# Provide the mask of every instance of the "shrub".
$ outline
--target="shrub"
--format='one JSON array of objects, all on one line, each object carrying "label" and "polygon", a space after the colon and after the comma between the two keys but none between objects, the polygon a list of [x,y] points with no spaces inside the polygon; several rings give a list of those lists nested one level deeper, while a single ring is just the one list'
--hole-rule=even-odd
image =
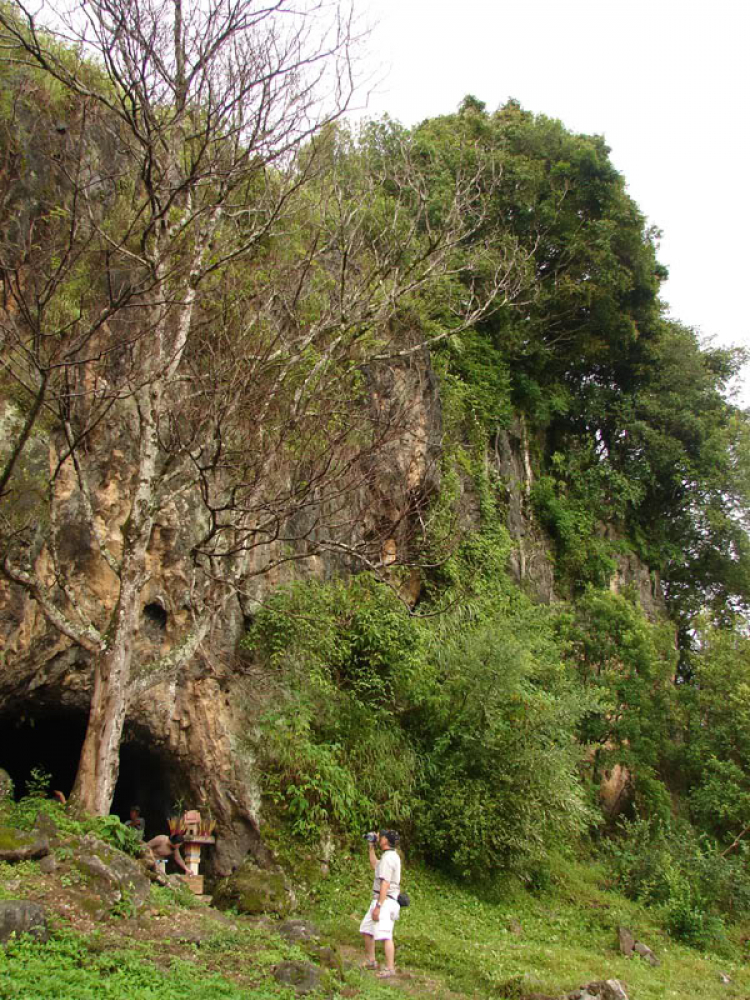
[{"label": "shrub", "polygon": [[631,899],[662,906],[666,928],[677,938],[698,947],[714,947],[723,941],[723,918],[735,919],[750,914],[750,874],[747,869],[747,857],[744,848],[736,856],[723,857],[713,841],[696,833],[687,823],[662,824],[651,820],[638,819],[620,824],[618,834],[606,844],[605,849],[619,889]]},{"label": "shrub", "polygon": [[[508,867],[529,879],[551,846],[571,844],[593,819],[576,769],[582,752],[573,735],[582,713],[592,706],[583,694],[571,685],[555,656],[555,644],[543,645],[539,633],[544,633],[542,611],[526,609],[535,622],[510,621],[455,637],[438,659],[443,673],[433,695],[430,715],[432,731],[426,734],[423,776],[418,805],[417,835],[427,857],[475,879]],[[525,634],[524,624],[534,638],[521,642],[517,636]]]}]

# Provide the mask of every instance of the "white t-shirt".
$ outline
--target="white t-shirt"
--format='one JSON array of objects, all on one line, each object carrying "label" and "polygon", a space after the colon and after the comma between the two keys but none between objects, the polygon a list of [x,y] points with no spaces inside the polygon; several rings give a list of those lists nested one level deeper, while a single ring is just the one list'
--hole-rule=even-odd
[{"label": "white t-shirt", "polygon": [[386,880],[390,883],[387,894],[388,898],[397,899],[400,892],[401,866],[401,860],[396,850],[390,849],[384,852],[377,863],[373,885],[373,894],[377,897],[380,891],[381,880]]}]

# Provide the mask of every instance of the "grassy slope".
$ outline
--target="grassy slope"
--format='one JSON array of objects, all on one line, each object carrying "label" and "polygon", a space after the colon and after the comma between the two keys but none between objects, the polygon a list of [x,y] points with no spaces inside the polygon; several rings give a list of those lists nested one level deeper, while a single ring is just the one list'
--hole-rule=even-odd
[{"label": "grassy slope", "polygon": [[[361,957],[357,924],[368,897],[368,867],[364,855],[341,861],[328,879],[303,894],[302,915],[314,920],[352,962],[344,983],[331,986],[337,995],[373,1000],[390,996],[394,987],[415,997],[519,997],[532,992],[559,994],[592,979],[617,977],[626,983],[632,1000],[654,1000],[666,997],[737,998],[750,996],[750,972],[743,966],[742,929],[736,928],[723,956],[705,955],[673,943],[659,928],[657,916],[603,888],[602,870],[574,863],[559,868],[545,892],[531,893],[511,883],[470,892],[436,873],[408,865],[405,880],[414,901],[397,926],[398,964],[403,973],[395,984],[386,984],[354,967]],[[0,899],[20,896],[56,902],[55,938],[44,947],[27,941],[0,953],[0,999],[5,1000],[179,1000],[239,1000],[243,998],[289,998],[293,995],[271,979],[271,966],[284,959],[304,956],[277,935],[271,922],[239,918],[221,919],[205,905],[187,909],[163,890],[156,891],[151,907],[139,918],[117,915],[93,928],[68,902],[73,898],[62,874],[44,875],[28,861],[21,866],[0,865]],[[616,928],[623,922],[654,949],[663,962],[657,969],[619,955]],[[720,971],[733,978],[729,986],[719,982]],[[521,934],[509,929],[512,920],[520,922]]]},{"label": "grassy slope", "polygon": [[[750,975],[743,962],[743,930],[735,927],[725,955],[705,955],[673,942],[659,927],[657,915],[604,888],[604,873],[599,867],[571,862],[560,866],[548,889],[538,894],[508,883],[473,893],[430,871],[406,869],[405,885],[413,897],[413,905],[403,913],[397,929],[397,964],[411,974],[410,990],[441,997],[450,993],[471,996],[517,997],[533,991],[558,995],[597,978],[618,978],[627,984],[632,1000],[655,1000],[666,997],[726,998],[750,996]],[[358,914],[366,900],[366,866],[359,864],[360,886],[355,888],[351,867],[328,881],[310,916],[344,947],[356,943]],[[656,952],[662,964],[655,969],[638,959],[629,960],[619,953],[617,927],[623,923]],[[729,986],[720,982],[721,971],[734,980]],[[509,928],[515,920],[521,927],[520,935]]]}]

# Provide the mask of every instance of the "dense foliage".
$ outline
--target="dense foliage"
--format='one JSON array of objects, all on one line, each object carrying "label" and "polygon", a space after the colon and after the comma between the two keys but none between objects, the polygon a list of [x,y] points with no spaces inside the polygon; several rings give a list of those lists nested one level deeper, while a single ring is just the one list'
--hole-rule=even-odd
[{"label": "dense foliage", "polygon": [[[152,110],[157,149],[180,151],[159,174],[138,141],[117,151],[117,182],[79,217],[67,181],[107,153],[97,127],[124,141],[126,116],[113,130],[110,103],[124,93],[56,49],[56,80],[35,67],[4,64],[0,124],[2,154],[3,352],[0,388],[21,413],[0,476],[0,491],[23,502],[3,508],[3,549],[34,568],[54,486],[30,459],[32,435],[50,422],[71,457],[93,535],[98,524],[83,467],[97,458],[83,444],[107,418],[112,400],[131,394],[142,426],[151,388],[170,373],[150,434],[149,494],[132,507],[124,542],[141,512],[139,552],[143,563],[159,508],[190,493],[204,504],[205,535],[193,543],[194,564],[205,571],[195,649],[257,549],[285,539],[279,562],[332,551],[357,565],[377,563],[396,529],[407,566],[322,582],[305,580],[277,590],[257,611],[241,653],[263,672],[266,695],[248,704],[247,738],[260,765],[266,802],[296,837],[349,836],[384,822],[401,828],[430,863],[472,879],[511,870],[533,885],[551,849],[566,852],[606,826],[597,802],[600,782],[618,765],[625,776],[624,824],[610,847],[620,885],[631,895],[663,906],[672,932],[697,945],[720,938],[719,915],[746,913],[750,896],[740,869],[750,818],[750,648],[745,617],[750,601],[750,420],[726,393],[746,354],[702,344],[694,330],[668,317],[658,291],[667,273],[657,259],[658,237],[629,195],[602,136],[573,135],[560,123],[510,102],[493,114],[468,97],[458,113],[428,120],[412,131],[385,119],[354,130],[335,122],[289,149],[251,157],[238,128],[230,151],[221,128],[201,148],[170,124],[165,104],[133,103],[133,122]],[[417,358],[439,381],[441,469],[429,491],[401,483],[396,523],[352,533],[348,503],[370,488],[387,448],[401,442],[406,415],[377,382],[392,361]],[[505,528],[512,490],[499,455],[502,435],[516,429],[530,473],[519,503],[525,522],[550,541],[557,601],[542,607],[507,571],[516,543]],[[42,606],[51,622],[71,595],[65,560],[56,558],[51,598],[23,571],[4,571]],[[636,590],[611,586],[624,559],[636,559],[650,574],[653,608],[642,608]],[[69,622],[64,634],[98,656],[114,649],[106,622],[82,631]],[[131,261],[139,246],[158,246],[167,232],[172,240],[145,286]],[[156,317],[122,348],[135,291]],[[212,207],[210,235],[185,208],[197,194]],[[101,117],[82,119],[87,72]],[[141,568],[128,591],[135,623],[146,569]],[[151,358],[151,345],[184,330],[169,353]],[[56,119],[79,139],[75,150],[57,137]],[[120,826],[104,819],[96,830],[118,841]],[[18,208],[33,200],[37,217],[22,218]],[[21,246],[19,219],[36,238]],[[209,128],[198,103],[192,123]],[[103,337],[83,366],[78,356]],[[137,208],[145,183],[157,185]],[[108,392],[87,390],[100,377]]]},{"label": "dense foliage", "polygon": [[[620,805],[631,819],[643,815],[669,825],[677,807],[703,839],[692,854],[729,872],[749,822],[750,763],[742,741],[745,640],[742,615],[750,595],[748,419],[725,394],[745,354],[701,345],[694,331],[666,317],[658,289],[666,273],[656,257],[658,236],[632,201],[601,137],[575,136],[555,121],[525,112],[513,101],[493,115],[469,97],[458,114],[425,122],[415,130],[415,146],[428,165],[434,217],[440,217],[455,164],[475,155],[479,175],[501,179],[474,238],[485,242],[487,270],[513,258],[517,288],[466,331],[439,339],[432,360],[440,379],[444,429],[441,491],[432,504],[428,530],[441,555],[423,574],[417,616],[409,617],[395,595],[405,582],[394,571],[388,587],[368,580],[297,585],[276,593],[258,614],[246,644],[256,659],[274,668],[280,695],[260,718],[258,749],[270,774],[266,789],[300,835],[330,826],[352,833],[381,817],[403,828],[432,862],[472,877],[513,868],[530,880],[551,845],[574,845],[582,832],[599,829],[598,784],[619,764],[626,781]],[[506,567],[513,544],[503,529],[507,487],[491,457],[500,436],[520,418],[534,472],[525,509],[548,533],[555,547],[556,606],[536,608],[510,581]],[[670,876],[674,931],[698,944],[712,935],[712,914],[737,912],[745,904],[711,897],[688,862]],[[652,593],[666,596],[661,620],[642,610],[636,590],[613,593],[609,586],[622,559],[638,558],[650,568]],[[371,128],[363,140],[375,158],[392,142],[393,125]],[[448,560],[445,543],[468,515],[471,525]],[[428,312],[419,294],[404,314],[413,319]],[[442,322],[433,298],[430,324]],[[635,826],[633,852],[644,838]]]}]

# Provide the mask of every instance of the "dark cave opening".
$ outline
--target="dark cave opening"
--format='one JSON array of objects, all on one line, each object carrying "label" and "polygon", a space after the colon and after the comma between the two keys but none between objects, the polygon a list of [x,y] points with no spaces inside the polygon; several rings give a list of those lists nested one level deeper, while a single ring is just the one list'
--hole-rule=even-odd
[{"label": "dark cave opening", "polygon": [[162,605],[156,602],[152,602],[143,607],[141,629],[144,635],[154,642],[162,642],[166,629],[168,618],[167,612]]},{"label": "dark cave opening", "polygon": [[127,725],[120,751],[120,769],[111,810],[125,821],[133,804],[139,806],[145,822],[145,838],[149,839],[158,834],[169,833],[168,818],[189,806],[189,786],[177,763],[164,751],[154,747],[149,740],[148,733],[140,727]]},{"label": "dark cave opening", "polygon": [[[0,711],[0,766],[9,773],[13,781],[15,798],[19,799],[29,792],[34,768],[49,775],[49,798],[54,790],[60,790],[66,797],[70,794],[76,774],[88,716],[85,710],[55,705],[35,705],[27,703]],[[166,751],[154,746],[149,734],[144,728],[127,723],[120,752],[120,771],[110,812],[127,821],[131,805],[138,805],[145,820],[145,839],[168,832],[168,817],[174,814],[174,805],[182,800],[189,805],[190,788],[181,767]]]},{"label": "dark cave opening", "polygon": [[10,775],[13,781],[15,798],[19,799],[28,793],[33,770],[37,769],[51,775],[50,790],[61,790],[66,797],[70,792],[76,773],[87,722],[87,713],[81,710],[59,707],[54,710],[22,704],[0,714],[0,764]]}]

